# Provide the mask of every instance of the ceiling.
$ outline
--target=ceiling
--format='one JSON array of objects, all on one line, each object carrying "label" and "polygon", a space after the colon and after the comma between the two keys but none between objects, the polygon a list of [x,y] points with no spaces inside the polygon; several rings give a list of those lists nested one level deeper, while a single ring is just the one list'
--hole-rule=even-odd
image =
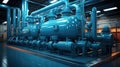
[{"label": "ceiling", "polygon": [[[120,14],[120,1],[118,0],[86,0],[85,7],[86,13],[90,13],[89,12],[93,6],[97,7],[98,10],[102,11],[101,13],[107,14],[105,15],[111,15]],[[29,11],[30,13],[35,10],[39,9],[50,4],[49,1],[51,0],[29,0]],[[6,5],[13,7],[20,7],[21,9],[21,6],[22,0],[9,0],[9,1]],[[6,21],[6,9],[2,8],[0,8],[0,23],[4,23],[2,22]],[[103,9],[113,7],[115,6],[119,8],[118,9],[113,11],[107,12],[103,12],[103,10]],[[73,3],[77,1],[78,0],[68,0],[72,3]],[[4,4],[2,2],[2,0],[0,2],[0,4]]]}]

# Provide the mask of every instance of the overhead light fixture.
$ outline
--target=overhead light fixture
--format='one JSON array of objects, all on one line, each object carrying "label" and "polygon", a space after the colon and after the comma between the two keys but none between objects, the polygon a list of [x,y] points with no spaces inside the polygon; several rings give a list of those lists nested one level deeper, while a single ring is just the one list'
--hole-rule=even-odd
[{"label": "overhead light fixture", "polygon": [[6,3],[4,4],[8,3],[9,0],[3,0],[2,4],[3,3]]},{"label": "overhead light fixture", "polygon": [[117,9],[117,7],[111,7],[113,8],[109,8],[102,10],[105,11],[109,11]]},{"label": "overhead light fixture", "polygon": [[97,13],[100,13],[102,11],[97,11]]},{"label": "overhead light fixture", "polygon": [[51,0],[50,3],[54,3],[58,1],[56,0]]},{"label": "overhead light fixture", "polygon": [[5,21],[1,24],[7,24],[7,21]]}]

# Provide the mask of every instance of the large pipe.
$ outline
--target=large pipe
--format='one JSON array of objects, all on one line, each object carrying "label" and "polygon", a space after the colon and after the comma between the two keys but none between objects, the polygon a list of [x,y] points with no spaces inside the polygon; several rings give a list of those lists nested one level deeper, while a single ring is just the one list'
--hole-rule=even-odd
[{"label": "large pipe", "polygon": [[74,4],[70,7],[73,8],[77,9],[76,10],[76,16],[79,20],[80,18],[80,13],[81,15],[80,11],[80,7],[78,5]]},{"label": "large pipe", "polygon": [[81,19],[82,24],[81,22],[82,26],[81,28],[83,29],[81,29],[82,35],[82,40],[84,38],[85,34],[85,22],[84,18],[85,20],[84,16],[81,16],[81,11],[83,10],[80,10],[80,7],[78,5],[74,4],[70,7],[74,8],[73,7],[76,9],[76,16],[80,21]]},{"label": "large pipe", "polygon": [[10,28],[11,24],[10,20],[11,16],[10,18],[11,12],[11,11],[8,7],[7,12],[7,38],[8,40],[11,35],[11,26]]},{"label": "large pipe", "polygon": [[8,40],[11,35],[11,22],[10,17],[11,19],[10,15],[11,17],[11,10],[9,6],[2,4],[0,4],[0,8],[6,8],[7,10],[7,38]]},{"label": "large pipe", "polygon": [[25,20],[28,15],[28,4],[27,0],[22,0],[22,28],[25,27]]},{"label": "large pipe", "polygon": [[81,26],[82,24],[81,31],[82,39],[84,39],[85,35],[85,21],[83,16],[81,16]]},{"label": "large pipe", "polygon": [[96,15],[97,10],[96,7],[93,7],[92,9],[91,16],[92,28],[92,37],[95,41],[97,37],[97,25],[96,27],[97,23],[96,25],[97,21],[96,17],[97,13]]},{"label": "large pipe", "polygon": [[82,25],[81,29],[82,35],[82,40],[85,36],[85,17],[84,6],[85,0],[81,0],[79,4],[80,5],[77,5],[73,4],[72,7],[75,7],[76,11],[76,14],[77,18],[81,20],[81,25]]},{"label": "large pipe", "polygon": [[39,25],[41,29],[41,26],[44,22],[45,21],[43,16],[40,16],[40,17],[39,23],[40,21]]},{"label": "large pipe", "polygon": [[21,12],[19,8],[17,8],[17,21],[18,33],[16,34],[20,34],[20,20],[21,14],[20,16]]},{"label": "large pipe", "polygon": [[51,9],[64,4],[67,6],[68,6],[68,0],[63,0],[59,1],[53,4],[47,6],[41,9],[35,11],[30,14],[33,16],[37,15],[43,12]]},{"label": "large pipe", "polygon": [[85,16],[85,9],[84,11],[85,6],[84,8],[85,0],[80,0],[80,5],[79,3],[80,9],[80,15],[82,27],[81,26],[82,30],[81,28],[82,35],[82,39],[84,39],[85,35],[85,21],[86,23]]},{"label": "large pipe", "polygon": [[16,35],[16,8],[13,9],[13,14],[12,18],[13,22],[13,27],[14,31],[13,35]]},{"label": "large pipe", "polygon": [[55,20],[55,15],[54,11],[53,13],[54,9],[51,9],[48,16],[48,21],[51,20]]}]

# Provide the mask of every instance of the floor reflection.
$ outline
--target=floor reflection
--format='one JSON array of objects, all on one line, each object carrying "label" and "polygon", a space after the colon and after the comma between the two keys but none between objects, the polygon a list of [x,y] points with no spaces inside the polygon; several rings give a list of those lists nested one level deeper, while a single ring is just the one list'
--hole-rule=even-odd
[{"label": "floor reflection", "polygon": [[7,67],[7,60],[6,56],[3,56],[2,63],[2,67]]},{"label": "floor reflection", "polygon": [[9,48],[6,44],[0,43],[0,58],[1,66],[0,67],[70,67],[67,65],[63,65],[65,64],[60,63],[50,60],[49,60],[45,58],[40,57],[30,54],[29,54],[25,52],[21,52],[20,50],[16,49]]},{"label": "floor reflection", "polygon": [[99,67],[120,67],[120,57],[118,57],[118,58],[108,63],[102,65]]},{"label": "floor reflection", "polygon": [[7,45],[5,44],[0,43],[0,57],[1,67],[7,67],[7,58],[6,53],[7,55],[6,51],[7,53],[6,48],[7,47],[2,47]]},{"label": "floor reflection", "polygon": [[[9,46],[4,43],[0,43],[0,60],[1,66],[0,67],[70,67],[67,65],[63,65],[65,64],[60,63],[50,60],[48,60],[48,59],[37,56],[30,53],[29,52],[28,50],[27,52],[21,49],[11,46]],[[108,63],[104,64],[103,64],[99,67],[108,67],[106,66],[111,67],[120,67],[120,57],[118,57],[118,58]]]}]

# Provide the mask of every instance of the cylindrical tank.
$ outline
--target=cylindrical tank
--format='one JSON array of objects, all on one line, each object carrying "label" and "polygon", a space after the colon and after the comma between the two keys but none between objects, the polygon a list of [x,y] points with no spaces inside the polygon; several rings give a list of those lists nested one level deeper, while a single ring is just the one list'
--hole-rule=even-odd
[{"label": "cylindrical tank", "polygon": [[54,36],[54,35],[59,37],[60,38],[67,38],[65,37],[72,38],[76,38],[79,34],[80,36],[80,29],[81,25],[80,24],[80,20],[79,20],[74,16],[70,16],[72,17],[65,17],[55,20],[50,20],[42,24],[40,30],[40,35],[43,36],[48,36],[46,37]]},{"label": "cylindrical tank", "polygon": [[23,28],[22,33],[25,37],[26,36],[38,37],[39,33],[38,26],[37,24],[29,24],[28,26]]},{"label": "cylindrical tank", "polygon": [[75,49],[75,44],[73,42],[67,41],[59,41],[58,43],[53,45],[53,47],[59,49],[59,50],[72,51]]}]

